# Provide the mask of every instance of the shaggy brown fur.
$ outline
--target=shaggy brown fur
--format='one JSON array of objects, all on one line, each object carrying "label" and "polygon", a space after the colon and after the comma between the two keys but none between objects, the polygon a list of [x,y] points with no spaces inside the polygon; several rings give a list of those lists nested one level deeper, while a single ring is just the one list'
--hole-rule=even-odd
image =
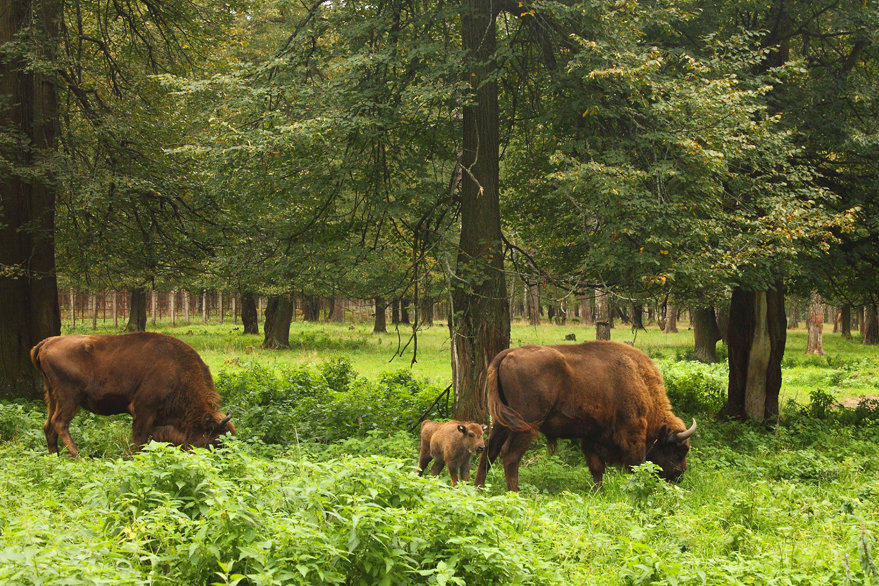
[{"label": "shaggy brown fur", "polygon": [[483,486],[489,465],[501,454],[509,491],[518,490],[518,467],[522,456],[538,433],[543,433],[552,444],[558,438],[579,439],[595,483],[599,487],[607,464],[637,465],[648,459],[662,468],[661,475],[669,480],[677,478],[687,467],[688,438],[695,429],[695,421],[689,430],[671,410],[661,375],[653,362],[643,352],[625,344],[605,341],[596,341],[575,345],[543,346],[532,345],[503,351],[496,356],[488,370],[488,402],[493,421],[487,448],[480,460],[475,484]]},{"label": "shaggy brown fur", "polygon": [[444,423],[426,420],[421,423],[421,434],[419,456],[419,474],[422,474],[431,460],[435,460],[430,473],[435,476],[440,473],[444,465],[448,466],[452,487],[456,486],[459,476],[466,481],[470,480],[471,457],[475,453],[482,452],[485,447],[483,436],[487,426],[472,422],[449,421]]},{"label": "shaggy brown fur", "polygon": [[187,446],[203,447],[215,443],[219,435],[236,430],[219,409],[220,397],[216,392],[209,369],[194,349],[178,339],[163,334],[142,332],[122,335],[71,335],[46,338],[31,349],[31,361],[44,377],[47,418],[44,427],[49,453],[57,453],[59,436],[67,448],[70,456],[77,457],[78,450],[69,433],[69,425],[79,406],[100,415],[130,413],[133,418],[131,440],[137,447],[151,439]]}]

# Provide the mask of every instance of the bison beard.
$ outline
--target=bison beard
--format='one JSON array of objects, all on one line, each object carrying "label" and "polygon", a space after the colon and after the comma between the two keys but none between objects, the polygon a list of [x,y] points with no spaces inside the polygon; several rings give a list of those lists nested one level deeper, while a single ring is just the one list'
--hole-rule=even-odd
[{"label": "bison beard", "polygon": [[508,490],[518,491],[518,469],[520,460],[539,431],[552,443],[559,438],[578,439],[596,485],[600,487],[605,467],[609,465],[635,466],[649,460],[661,467],[661,476],[668,480],[677,479],[687,467],[686,456],[689,450],[689,438],[696,429],[695,419],[689,429],[672,413],[660,372],[646,354],[628,345],[606,341],[597,341],[576,345],[544,346],[531,345],[503,351],[491,362],[488,375],[488,402],[493,421],[486,451],[482,454],[475,482],[477,486],[484,486],[488,468],[498,456],[502,456]]},{"label": "bison beard", "polygon": [[31,361],[44,377],[47,414],[44,430],[50,453],[57,453],[59,436],[73,458],[78,456],[78,450],[69,433],[69,425],[79,406],[100,415],[128,413],[133,417],[131,438],[136,447],[152,439],[184,446],[204,447],[215,444],[220,435],[236,431],[228,416],[219,411],[220,396],[216,393],[209,369],[194,349],[176,338],[156,333],[140,332],[122,335],[71,335],[46,338],[31,349]]}]

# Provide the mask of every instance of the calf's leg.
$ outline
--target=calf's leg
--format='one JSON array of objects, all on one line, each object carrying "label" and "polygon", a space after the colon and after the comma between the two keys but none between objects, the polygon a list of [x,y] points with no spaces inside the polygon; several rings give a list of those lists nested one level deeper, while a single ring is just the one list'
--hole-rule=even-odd
[{"label": "calf's leg", "polygon": [[56,408],[56,400],[46,385],[44,398],[47,406],[47,417],[43,427],[47,443],[49,454],[58,454],[58,434],[52,421]]},{"label": "calf's leg", "polygon": [[[79,456],[78,449],[69,432],[69,425],[78,408],[76,404],[69,405],[56,401],[56,405],[51,420],[51,426],[55,433],[47,434],[47,440],[51,434],[51,437],[59,437],[68,450],[69,456],[75,458]],[[50,444],[50,453],[52,447]]]},{"label": "calf's leg", "polygon": [[429,451],[429,446],[427,450],[422,446],[419,456],[418,470],[419,476],[423,475],[428,465],[431,461],[433,459]]}]

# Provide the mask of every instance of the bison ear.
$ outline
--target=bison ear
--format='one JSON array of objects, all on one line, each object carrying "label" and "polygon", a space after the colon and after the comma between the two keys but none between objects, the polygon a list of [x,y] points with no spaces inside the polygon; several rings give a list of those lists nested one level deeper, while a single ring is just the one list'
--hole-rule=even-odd
[{"label": "bison ear", "polygon": [[466,435],[467,434],[467,430],[465,426],[459,424],[457,427],[458,431]]},{"label": "bison ear", "polygon": [[663,424],[660,428],[657,437],[659,442],[665,444],[674,442],[674,433],[671,429],[667,424]]}]

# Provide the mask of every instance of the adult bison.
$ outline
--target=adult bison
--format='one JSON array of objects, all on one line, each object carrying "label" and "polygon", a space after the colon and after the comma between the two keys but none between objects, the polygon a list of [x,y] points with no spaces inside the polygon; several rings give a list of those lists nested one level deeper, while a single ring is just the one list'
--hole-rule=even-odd
[{"label": "adult bison", "polygon": [[475,482],[478,487],[484,485],[488,467],[501,453],[508,490],[518,491],[518,469],[521,458],[539,431],[552,442],[559,438],[578,439],[596,485],[600,486],[606,464],[632,466],[649,460],[661,467],[661,476],[672,481],[685,471],[690,437],[696,429],[696,422],[688,429],[671,410],[661,375],[654,363],[641,351],[627,345],[608,341],[595,341],[576,345],[541,346],[533,345],[502,351],[491,363],[488,374],[488,403],[493,422],[486,451],[482,454]]},{"label": "adult bison", "polygon": [[216,392],[209,369],[194,349],[178,339],[163,334],[142,332],[119,335],[73,335],[48,337],[34,346],[30,353],[33,364],[43,374],[48,414],[44,429],[50,453],[57,453],[59,436],[73,458],[78,456],[78,450],[69,433],[69,424],[79,406],[100,415],[128,413],[133,417],[131,440],[137,447],[151,439],[186,446],[204,447],[215,443],[220,434],[236,431],[229,418],[218,410],[220,398]]}]

